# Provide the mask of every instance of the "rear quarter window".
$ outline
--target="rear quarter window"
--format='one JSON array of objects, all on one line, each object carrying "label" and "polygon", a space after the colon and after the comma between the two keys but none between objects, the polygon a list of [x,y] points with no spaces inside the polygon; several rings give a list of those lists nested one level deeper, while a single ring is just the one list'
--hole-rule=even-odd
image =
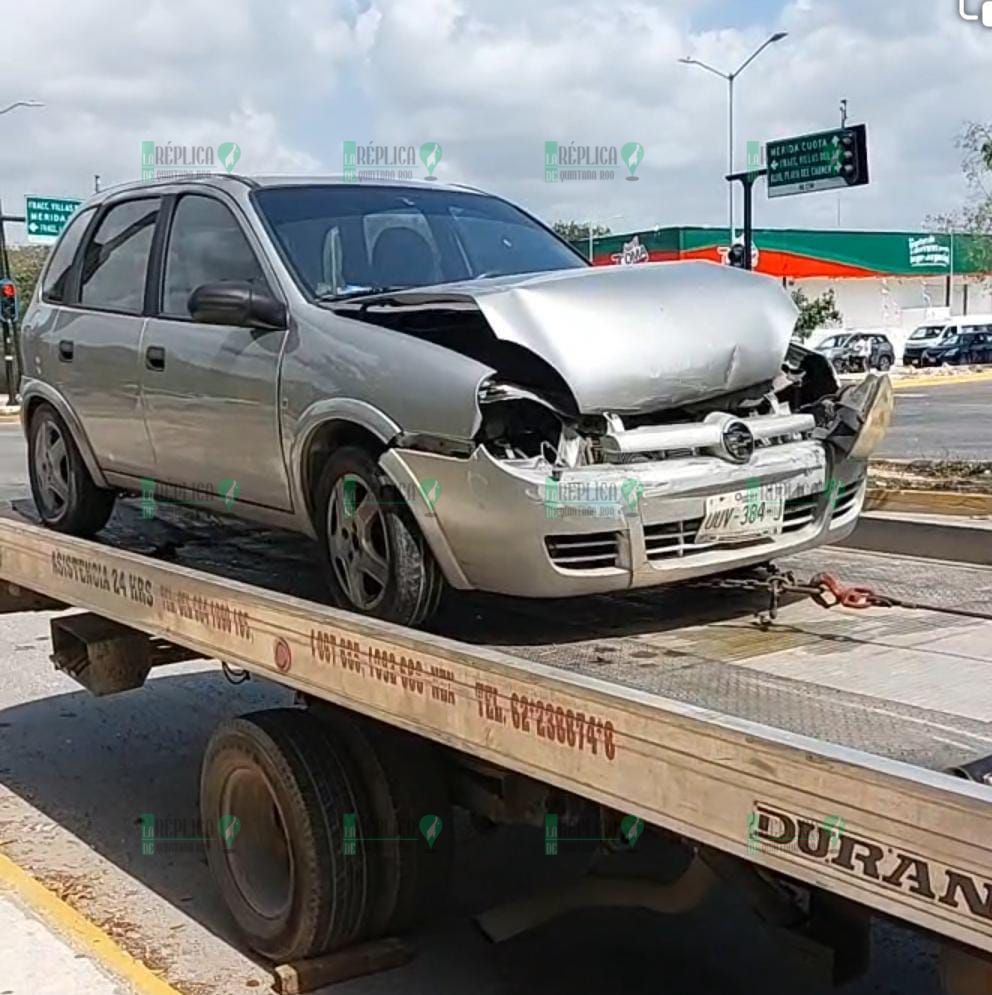
[{"label": "rear quarter window", "polygon": [[84,234],[95,213],[95,208],[90,208],[76,214],[69,222],[54,250],[47,266],[42,284],[42,299],[50,303],[67,303],[73,265],[78,248]]}]

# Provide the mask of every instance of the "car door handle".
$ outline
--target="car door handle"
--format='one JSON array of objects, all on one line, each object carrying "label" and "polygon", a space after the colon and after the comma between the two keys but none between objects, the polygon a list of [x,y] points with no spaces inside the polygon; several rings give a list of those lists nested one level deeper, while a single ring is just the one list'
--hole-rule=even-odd
[{"label": "car door handle", "polygon": [[70,340],[61,340],[58,345],[59,359],[65,362],[71,362],[74,357],[74,342]]},{"label": "car door handle", "polygon": [[145,358],[146,367],[151,370],[160,371],[165,370],[165,352],[164,348],[156,346],[151,346],[146,349]]}]

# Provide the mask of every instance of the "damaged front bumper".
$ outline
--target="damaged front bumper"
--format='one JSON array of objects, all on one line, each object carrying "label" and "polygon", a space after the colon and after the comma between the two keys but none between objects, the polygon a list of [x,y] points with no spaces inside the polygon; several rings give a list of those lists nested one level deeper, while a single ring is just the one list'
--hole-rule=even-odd
[{"label": "damaged front bumper", "polygon": [[[745,434],[750,446],[744,453],[733,444],[740,420],[713,412],[701,422],[626,430],[618,419],[600,442],[607,461],[567,468],[553,466],[545,457],[498,459],[481,445],[466,459],[404,447],[388,450],[379,462],[407,498],[438,563],[451,586],[526,597],[561,597],[667,584],[744,567],[844,539],[855,528],[867,490],[867,460],[889,428],[894,404],[889,377],[872,377],[825,400],[817,414],[777,415],[748,419]],[[643,458],[656,450],[659,458]]]},{"label": "damaged front bumper", "polygon": [[[388,451],[381,460],[384,469],[412,500],[410,504],[445,575],[453,586],[527,597],[560,597],[666,584],[752,564],[842,539],[853,530],[864,501],[866,461],[846,458],[831,467],[830,448],[822,441],[808,440],[758,450],[746,465],[734,465],[711,455],[633,464],[585,466],[553,474],[546,460],[497,460],[480,446],[467,460],[401,448]],[[774,494],[785,502],[779,531],[768,535],[714,539],[700,536],[709,498],[743,493]]]}]

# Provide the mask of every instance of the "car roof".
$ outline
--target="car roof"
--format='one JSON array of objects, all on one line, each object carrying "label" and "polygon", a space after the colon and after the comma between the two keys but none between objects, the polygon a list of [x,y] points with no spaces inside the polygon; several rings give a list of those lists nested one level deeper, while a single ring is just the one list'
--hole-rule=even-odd
[{"label": "car roof", "polygon": [[292,186],[312,186],[317,185],[359,187],[391,187],[399,189],[432,190],[489,195],[484,191],[468,185],[425,180],[396,180],[384,179],[366,180],[345,178],[343,174],[321,175],[280,175],[276,174],[256,175],[233,173],[202,173],[145,180],[130,181],[107,187],[90,197],[85,203],[86,207],[97,205],[109,198],[128,192],[153,191],[159,188],[181,186],[221,189],[243,188],[258,189]]}]

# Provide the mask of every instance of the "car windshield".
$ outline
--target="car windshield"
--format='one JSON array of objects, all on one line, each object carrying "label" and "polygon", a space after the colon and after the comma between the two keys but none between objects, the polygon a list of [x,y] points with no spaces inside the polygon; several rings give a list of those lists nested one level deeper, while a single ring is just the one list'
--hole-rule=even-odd
[{"label": "car windshield", "polygon": [[580,255],[527,215],[500,199],[474,193],[432,189],[327,184],[260,189],[255,195],[256,203],[294,273],[310,295],[321,298],[356,296],[361,294],[482,278],[585,267],[587,263]]},{"label": "car windshield", "polygon": [[916,329],[910,336],[910,340],[916,340],[931,339],[939,337],[944,330],[944,326],[923,326]]},{"label": "car windshield", "polygon": [[845,335],[835,335],[821,342],[817,348],[820,349],[825,349],[838,348],[846,342],[849,336]]}]

